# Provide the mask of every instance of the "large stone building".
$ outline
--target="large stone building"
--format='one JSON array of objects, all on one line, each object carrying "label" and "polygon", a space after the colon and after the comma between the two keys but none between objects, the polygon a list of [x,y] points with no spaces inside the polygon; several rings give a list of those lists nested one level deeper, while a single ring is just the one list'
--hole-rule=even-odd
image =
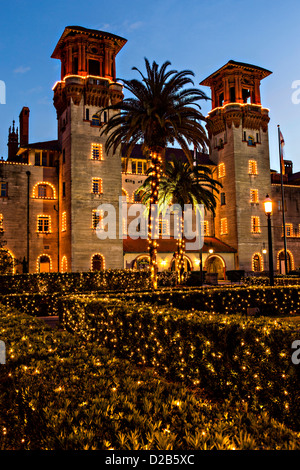
[{"label": "large stone building", "polygon": [[[47,142],[29,143],[29,110],[26,106],[21,110],[18,130],[14,125],[9,129],[8,158],[0,162],[1,193],[0,200],[1,223],[8,249],[17,263],[14,272],[77,271],[123,268],[143,268],[148,264],[147,242],[145,238],[132,239],[127,230],[131,218],[124,213],[125,200],[129,209],[139,201],[136,191],[144,181],[150,162],[142,153],[140,146],[136,146],[126,167],[121,149],[116,155],[105,154],[105,137],[99,135],[103,124],[110,116],[105,113],[99,118],[98,110],[123,98],[122,87],[116,80],[116,56],[127,41],[115,35],[75,26],[66,27],[51,57],[61,61],[61,77],[53,87],[58,126],[57,140]],[[227,270],[240,269],[248,272],[268,270],[268,256],[267,221],[263,208],[263,201],[268,193],[274,201],[273,221],[274,265],[277,272],[285,272],[280,174],[270,170],[268,132],[269,112],[261,105],[260,82],[272,72],[253,65],[230,61],[200,83],[211,88],[212,108],[209,114],[207,128],[211,144],[210,154],[196,154],[198,162],[211,168],[215,176],[222,184],[215,218],[209,213],[205,213],[203,249],[188,249],[185,258],[186,269],[199,270],[200,261],[205,271],[218,273],[220,279],[224,279]],[[285,161],[284,190],[288,270],[300,267],[300,173],[293,174],[292,162]],[[159,224],[158,265],[160,270],[173,270],[176,241],[172,236],[172,221],[161,219]],[[115,209],[116,237],[101,240],[96,229],[104,214],[98,208],[109,204]],[[184,158],[181,150],[169,148],[166,157]]]}]

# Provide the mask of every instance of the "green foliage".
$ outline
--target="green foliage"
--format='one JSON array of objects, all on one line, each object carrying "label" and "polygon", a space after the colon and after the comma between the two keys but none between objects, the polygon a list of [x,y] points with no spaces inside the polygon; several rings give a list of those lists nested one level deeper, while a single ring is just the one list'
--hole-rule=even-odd
[{"label": "green foliage", "polygon": [[0,338],[5,340],[7,348],[7,364],[0,366],[0,416],[1,450],[91,450],[114,449],[118,450],[151,449],[218,450],[241,449],[262,450],[299,449],[299,434],[274,419],[264,410],[250,411],[246,401],[214,400],[206,396],[200,388],[190,389],[162,378],[152,369],[137,368],[127,361],[117,359],[108,350],[93,343],[88,344],[64,331],[49,330],[40,320],[0,307]]},{"label": "green foliage", "polygon": [[92,296],[68,297],[62,299],[60,307],[61,325],[87,341],[95,341],[117,355],[142,366],[151,367],[169,380],[175,380],[191,386],[199,386],[222,398],[230,396],[247,400],[253,409],[266,409],[275,417],[294,426],[300,431],[300,417],[299,369],[291,363],[291,346],[293,341],[298,338],[298,331],[296,326],[287,322],[272,319],[243,317],[239,315],[220,315],[205,313],[194,310],[187,311],[165,306],[165,307],[110,298],[105,299]]},{"label": "green foliage", "polygon": [[[95,291],[107,292],[111,291],[114,292],[135,291],[149,289],[150,285],[149,275],[149,271],[121,270],[106,270],[95,272],[76,272],[60,273],[56,272],[50,273],[23,274],[13,275],[0,275],[0,295],[29,293],[50,294],[56,294],[81,293]],[[176,273],[170,272],[160,272],[158,275],[158,286],[174,286],[176,283]]]}]

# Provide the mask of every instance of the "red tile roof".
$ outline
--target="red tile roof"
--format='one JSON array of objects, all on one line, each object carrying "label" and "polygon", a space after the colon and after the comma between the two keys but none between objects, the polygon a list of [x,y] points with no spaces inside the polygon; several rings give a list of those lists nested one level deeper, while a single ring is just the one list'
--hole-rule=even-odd
[{"label": "red tile roof", "polygon": [[[207,253],[210,249],[214,249],[214,253],[235,253],[236,249],[233,248],[216,238],[212,237],[205,237],[203,249],[203,253]],[[147,253],[148,243],[146,239],[140,239],[134,240],[128,236],[127,238],[123,240],[123,249],[125,253]],[[177,244],[177,240],[173,238],[168,239],[161,239],[157,240],[158,244],[157,251],[160,253],[174,253],[176,249]],[[185,250],[188,252],[198,252],[198,250]],[[192,243],[194,240],[186,240],[186,242]]]}]

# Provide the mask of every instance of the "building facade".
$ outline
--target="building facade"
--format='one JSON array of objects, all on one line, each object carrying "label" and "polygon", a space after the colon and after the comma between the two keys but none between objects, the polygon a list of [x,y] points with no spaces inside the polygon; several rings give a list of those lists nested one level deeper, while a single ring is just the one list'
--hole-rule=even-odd
[{"label": "building facade", "polygon": [[[100,134],[103,126],[110,117],[107,112],[98,114],[106,105],[123,100],[122,85],[116,81],[116,56],[126,43],[125,39],[112,34],[75,26],[66,27],[51,57],[61,61],[61,74],[53,89],[58,128],[56,141],[29,143],[29,108],[23,107],[19,117],[19,130],[13,125],[9,130],[7,160],[0,161],[1,196],[0,201],[0,218],[6,247],[17,262],[14,272],[81,271],[123,268],[143,269],[148,266],[147,240],[143,238],[134,239],[128,235],[128,227],[134,218],[130,212],[140,200],[137,191],[145,179],[150,162],[137,144],[126,166],[121,148],[115,155],[105,153],[105,136]],[[198,163],[209,166],[215,178],[222,183],[215,217],[206,212],[204,224],[204,244],[202,249],[188,249],[185,256],[185,269],[198,271],[201,265],[206,272],[218,272],[219,279],[225,279],[227,270],[239,269],[248,272],[268,271],[268,255],[267,220],[262,207],[267,193],[274,201],[273,223],[274,265],[277,272],[284,272],[284,255],[281,186],[280,175],[270,169],[268,133],[269,111],[261,105],[260,82],[270,74],[268,70],[249,64],[230,61],[200,83],[211,88],[212,109],[207,117],[207,129],[211,144],[210,154],[196,154]],[[293,173],[292,162],[286,161],[284,179],[284,207],[288,260],[288,270],[300,268],[300,175]],[[158,265],[160,271],[174,269],[176,241],[172,235],[172,221],[159,220]],[[106,204],[114,209],[116,237],[100,239],[96,228],[103,223]],[[166,150],[166,158],[186,158],[178,148]]]}]

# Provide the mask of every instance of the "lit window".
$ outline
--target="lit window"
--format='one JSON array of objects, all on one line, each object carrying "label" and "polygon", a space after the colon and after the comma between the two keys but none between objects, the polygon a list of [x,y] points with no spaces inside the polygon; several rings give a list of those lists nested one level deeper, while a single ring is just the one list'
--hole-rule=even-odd
[{"label": "lit window", "polygon": [[48,215],[39,215],[37,219],[37,231],[40,233],[50,233],[51,231],[51,217]]},{"label": "lit window", "polygon": [[218,177],[221,178],[225,176],[225,165],[224,163],[220,163],[218,166]]},{"label": "lit window", "polygon": [[254,233],[261,233],[260,222],[260,218],[257,216],[252,216],[251,219],[251,232]]},{"label": "lit window", "polygon": [[253,203],[257,203],[259,202],[258,195],[258,190],[256,189],[250,189],[250,202]]},{"label": "lit window", "polygon": [[102,194],[102,179],[98,178],[93,178],[92,181],[92,193],[95,194]]},{"label": "lit window", "polygon": [[169,235],[169,227],[168,220],[166,219],[163,219],[159,220],[159,235],[165,236]]},{"label": "lit window", "polygon": [[257,175],[258,173],[257,166],[257,162],[254,160],[249,160],[248,169],[248,174],[253,175]]},{"label": "lit window", "polygon": [[92,143],[92,154],[91,158],[94,160],[99,161],[103,159],[102,146],[102,144]]},{"label": "lit window", "polygon": [[63,212],[62,215],[62,229],[60,229],[64,232],[66,231],[67,227],[67,223],[66,212]]},{"label": "lit window", "polygon": [[103,223],[102,225],[103,219],[103,211],[101,210],[102,211],[97,210],[93,210],[92,213],[92,229],[96,230],[99,224],[99,228],[103,229]]},{"label": "lit window", "polygon": [[220,234],[223,235],[227,234],[228,232],[228,225],[227,218],[221,218],[221,227]]},{"label": "lit window", "polygon": [[47,182],[38,182],[33,188],[32,197],[34,198],[49,199],[55,199],[56,197],[56,192],[55,188],[51,183]]},{"label": "lit window", "polygon": [[209,225],[208,221],[204,221],[203,230],[204,228],[204,236],[209,236]]},{"label": "lit window", "polygon": [[8,183],[6,182],[1,182],[1,197],[7,197],[8,195]]},{"label": "lit window", "polygon": [[65,257],[64,255],[61,261],[61,272],[67,272],[68,268],[67,259],[66,255]]},{"label": "lit window", "polygon": [[253,255],[252,260],[252,271],[257,272],[263,271],[263,258],[260,253],[257,253]]},{"label": "lit window", "polygon": [[[285,223],[286,233],[286,237],[293,237],[293,224],[289,223],[287,223],[286,225]],[[282,235],[283,233],[283,226],[282,228]]]}]

